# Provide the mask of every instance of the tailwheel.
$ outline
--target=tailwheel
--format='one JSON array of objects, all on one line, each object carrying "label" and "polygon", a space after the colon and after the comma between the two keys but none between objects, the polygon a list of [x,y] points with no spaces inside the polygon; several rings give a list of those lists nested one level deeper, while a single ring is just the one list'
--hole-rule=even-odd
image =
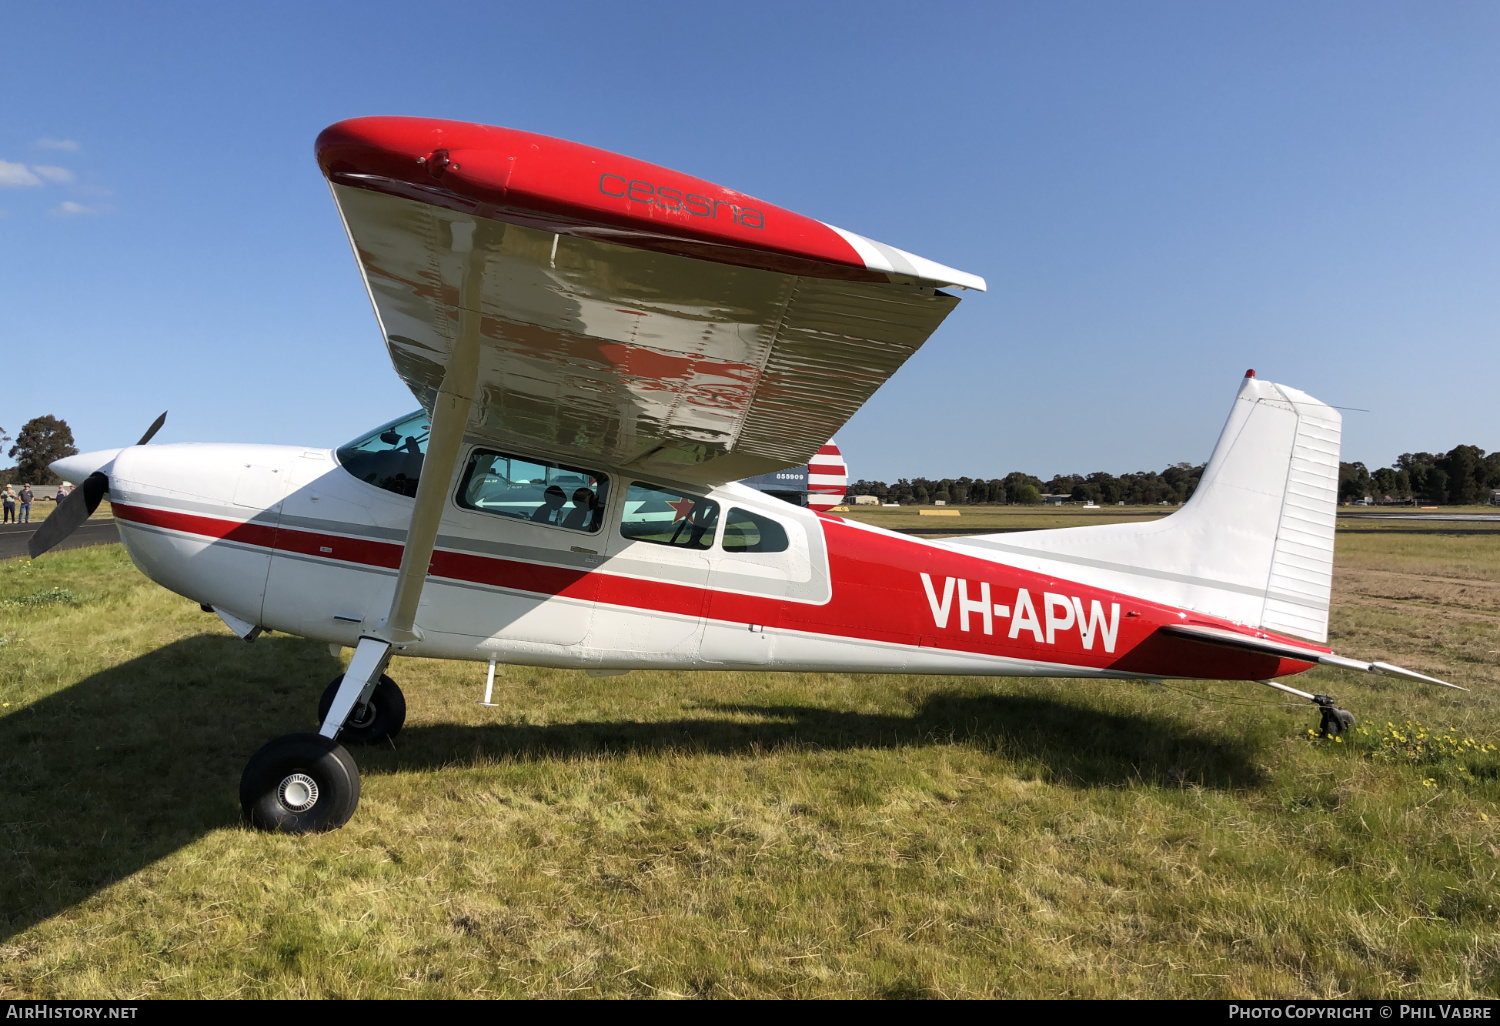
[{"label": "tailwheel", "polygon": [[1262,680],[1258,682],[1280,691],[1306,699],[1317,705],[1320,711],[1320,722],[1319,733],[1323,738],[1335,737],[1355,725],[1355,718],[1351,712],[1336,705],[1336,700],[1333,696],[1305,692],[1273,680]]},{"label": "tailwheel", "polygon": [[355,761],[339,743],[315,733],[294,733],[271,740],[251,757],[242,776],[239,795],[247,822],[261,830],[298,834],[333,830],[343,826],[350,819],[358,805],[361,783]]},{"label": "tailwheel", "polygon": [[1320,709],[1320,732],[1322,737],[1330,737],[1340,734],[1355,724],[1355,718],[1351,712],[1335,705],[1336,698],[1325,695],[1316,695],[1313,699]]},{"label": "tailwheel", "polygon": [[[351,744],[373,744],[393,737],[403,728],[406,711],[405,695],[392,679],[382,674],[368,702],[353,707],[338,736],[341,741]],[[327,686],[320,699],[318,709],[318,723],[325,721],[344,676],[340,675]]]}]

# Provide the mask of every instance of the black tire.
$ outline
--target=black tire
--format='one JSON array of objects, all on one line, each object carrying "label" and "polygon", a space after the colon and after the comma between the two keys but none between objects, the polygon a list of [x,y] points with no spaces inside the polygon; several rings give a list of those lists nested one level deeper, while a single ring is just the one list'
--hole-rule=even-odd
[{"label": "black tire", "polygon": [[[382,674],[370,699],[363,707],[357,705],[351,712],[338,736],[339,741],[350,744],[372,744],[394,737],[403,727],[406,714],[406,705],[403,693],[393,680]],[[326,718],[344,675],[340,675],[327,686],[320,699],[318,709],[318,720],[320,725]]]},{"label": "black tire", "polygon": [[343,826],[355,812],[360,798],[360,777],[354,760],[339,743],[312,733],[296,733],[273,739],[251,757],[241,778],[240,797],[244,817],[251,825],[261,830],[296,834],[334,830]]}]

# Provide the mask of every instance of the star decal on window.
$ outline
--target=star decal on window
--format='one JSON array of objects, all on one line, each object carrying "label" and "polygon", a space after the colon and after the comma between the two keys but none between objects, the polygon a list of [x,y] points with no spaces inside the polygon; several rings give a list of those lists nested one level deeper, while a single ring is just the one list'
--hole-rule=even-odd
[{"label": "star decal on window", "polygon": [[696,505],[696,501],[688,497],[682,497],[676,501],[672,501],[667,503],[675,512],[672,523],[690,519]]}]

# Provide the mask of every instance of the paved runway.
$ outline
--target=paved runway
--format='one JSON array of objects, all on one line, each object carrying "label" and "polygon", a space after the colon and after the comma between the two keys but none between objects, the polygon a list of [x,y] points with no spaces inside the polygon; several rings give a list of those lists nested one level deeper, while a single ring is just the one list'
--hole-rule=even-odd
[{"label": "paved runway", "polygon": [[[120,541],[114,517],[103,517],[87,521],[51,551],[57,551],[87,546],[114,543]],[[0,525],[0,560],[27,556],[27,546],[32,533],[40,526],[39,522],[35,524],[13,524]]]},{"label": "paved runway", "polygon": [[1483,523],[1500,522],[1500,513],[1454,513],[1420,512],[1340,512],[1336,515],[1341,519],[1357,519],[1399,521],[1434,521],[1457,522],[1478,522]]}]

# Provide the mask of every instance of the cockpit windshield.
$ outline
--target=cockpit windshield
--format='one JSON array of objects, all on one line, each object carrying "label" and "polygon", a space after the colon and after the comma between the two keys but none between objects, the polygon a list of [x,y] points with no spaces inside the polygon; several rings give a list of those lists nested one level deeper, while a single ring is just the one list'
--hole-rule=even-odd
[{"label": "cockpit windshield", "polygon": [[430,417],[421,410],[394,420],[337,450],[337,458],[345,469],[359,479],[376,486],[409,497],[415,497],[430,431]]}]

